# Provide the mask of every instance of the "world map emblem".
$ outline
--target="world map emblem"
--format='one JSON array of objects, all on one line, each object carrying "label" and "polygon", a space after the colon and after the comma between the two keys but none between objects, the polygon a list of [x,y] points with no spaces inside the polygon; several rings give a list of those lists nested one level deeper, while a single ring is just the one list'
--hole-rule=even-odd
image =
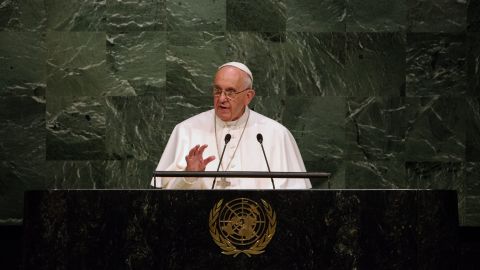
[{"label": "world map emblem", "polygon": [[271,207],[265,200],[261,199],[259,203],[253,200],[246,198],[238,198],[223,204],[223,199],[217,202],[210,212],[209,219],[209,223],[210,233],[214,241],[222,250],[222,254],[236,256],[242,253],[249,257],[263,253],[266,247],[273,237],[275,233],[276,225],[276,214]]}]

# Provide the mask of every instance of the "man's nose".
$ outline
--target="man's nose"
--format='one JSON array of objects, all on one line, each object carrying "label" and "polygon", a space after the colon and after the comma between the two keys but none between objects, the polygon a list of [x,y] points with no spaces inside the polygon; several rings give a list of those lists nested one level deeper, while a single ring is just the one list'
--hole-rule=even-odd
[{"label": "man's nose", "polygon": [[222,102],[227,101],[228,99],[226,95],[225,91],[222,91],[219,97],[219,101]]}]

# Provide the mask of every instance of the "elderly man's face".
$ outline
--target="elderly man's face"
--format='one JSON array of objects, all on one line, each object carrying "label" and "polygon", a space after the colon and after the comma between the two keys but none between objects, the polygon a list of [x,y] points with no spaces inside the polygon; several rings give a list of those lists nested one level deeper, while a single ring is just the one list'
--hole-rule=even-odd
[{"label": "elderly man's face", "polygon": [[[216,115],[224,121],[233,121],[238,119],[243,113],[246,107],[254,97],[255,91],[252,89],[245,90],[250,86],[246,83],[247,81],[248,75],[240,69],[226,65],[217,72],[214,81],[214,88],[218,91],[224,91],[219,95],[214,95],[214,106]],[[234,92],[239,94],[235,94],[230,98],[224,94],[229,92]]]}]

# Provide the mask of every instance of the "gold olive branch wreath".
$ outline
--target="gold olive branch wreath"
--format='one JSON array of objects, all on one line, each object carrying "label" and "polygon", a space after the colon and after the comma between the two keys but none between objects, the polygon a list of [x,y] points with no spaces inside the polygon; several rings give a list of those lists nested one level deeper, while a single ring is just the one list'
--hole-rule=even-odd
[{"label": "gold olive branch wreath", "polygon": [[209,223],[210,233],[215,243],[223,250],[222,254],[228,255],[232,255],[235,257],[242,253],[246,254],[249,257],[263,253],[265,248],[272,239],[276,229],[276,214],[271,207],[265,200],[261,200],[265,208],[267,217],[269,222],[268,227],[266,233],[251,246],[248,249],[242,250],[239,249],[235,246],[227,239],[222,236],[219,232],[217,228],[217,224],[218,218],[221,208],[223,201],[223,199],[218,202],[210,212],[209,219]]}]

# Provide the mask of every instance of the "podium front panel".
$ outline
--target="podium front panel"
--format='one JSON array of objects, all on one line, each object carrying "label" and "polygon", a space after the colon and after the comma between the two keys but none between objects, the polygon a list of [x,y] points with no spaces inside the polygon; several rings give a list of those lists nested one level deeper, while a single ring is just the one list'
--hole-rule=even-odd
[{"label": "podium front panel", "polygon": [[24,269],[31,269],[291,269],[455,269],[458,219],[456,191],[406,190],[308,190],[232,191],[136,190],[56,190],[52,191],[30,191],[25,194],[24,245]]}]

